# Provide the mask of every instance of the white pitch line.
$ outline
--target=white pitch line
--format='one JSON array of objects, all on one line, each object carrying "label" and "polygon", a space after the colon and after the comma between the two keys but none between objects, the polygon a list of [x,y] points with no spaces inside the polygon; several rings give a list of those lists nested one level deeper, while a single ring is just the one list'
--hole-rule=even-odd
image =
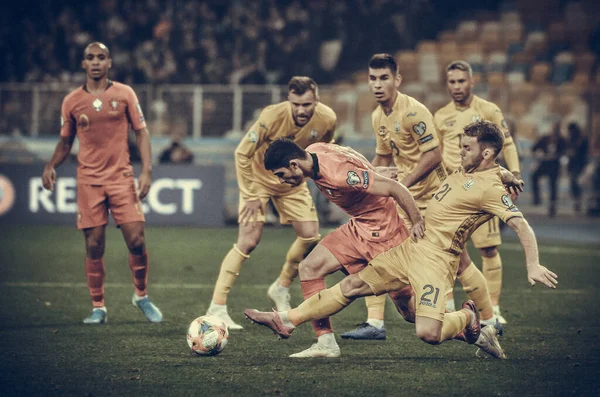
[{"label": "white pitch line", "polygon": [[[87,288],[87,284],[83,282],[2,282],[0,287],[27,288]],[[539,284],[532,288],[523,287],[518,291],[521,293],[548,293],[557,294],[580,295],[592,295],[598,292],[594,289],[561,289],[560,286],[555,289],[550,289]],[[171,283],[151,283],[152,289],[192,289],[201,290],[214,288],[214,284],[191,284],[187,283],[183,284]],[[104,287],[113,288],[132,288],[132,283],[106,283]],[[241,286],[238,288],[264,289],[268,288],[270,284],[248,284]],[[456,289],[457,293],[462,289]]]}]

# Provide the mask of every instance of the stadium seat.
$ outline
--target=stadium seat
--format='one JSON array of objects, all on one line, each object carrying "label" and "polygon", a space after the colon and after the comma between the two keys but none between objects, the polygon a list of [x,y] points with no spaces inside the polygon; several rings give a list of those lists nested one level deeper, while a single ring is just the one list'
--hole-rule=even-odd
[{"label": "stadium seat", "polygon": [[498,72],[492,71],[494,72],[488,72],[487,75],[487,81],[490,88],[500,88],[504,86],[505,82],[505,76],[503,72]]},{"label": "stadium seat", "polygon": [[458,43],[460,43],[472,40],[475,38],[479,37],[479,29],[478,22],[474,20],[467,20],[459,22],[458,26],[456,30],[456,39]]},{"label": "stadium seat", "polygon": [[530,81],[537,85],[541,85],[546,83],[550,74],[551,70],[550,64],[542,62],[538,62],[531,66],[530,73]]},{"label": "stadium seat", "polygon": [[573,72],[574,66],[574,62],[573,55],[569,52],[561,52],[555,56],[553,70],[551,80],[554,85],[559,85],[571,80]]},{"label": "stadium seat", "polygon": [[487,73],[502,73],[505,71],[507,62],[507,55],[503,52],[492,52],[488,57],[486,67]]}]

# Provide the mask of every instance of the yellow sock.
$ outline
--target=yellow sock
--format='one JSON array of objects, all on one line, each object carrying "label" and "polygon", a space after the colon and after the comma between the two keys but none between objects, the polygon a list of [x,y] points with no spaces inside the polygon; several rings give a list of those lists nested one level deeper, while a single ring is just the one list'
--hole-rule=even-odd
[{"label": "yellow sock", "polygon": [[444,317],[440,340],[441,343],[446,340],[453,339],[463,330],[471,319],[470,313],[467,310],[463,309],[458,311],[444,314]]},{"label": "yellow sock", "polygon": [[297,237],[293,244],[290,247],[287,253],[285,262],[281,271],[279,278],[279,284],[284,287],[289,287],[298,274],[298,268],[299,264],[317,244],[321,238],[321,234],[310,238],[305,238]]},{"label": "yellow sock", "polygon": [[486,320],[493,318],[493,311],[486,282],[484,277],[480,270],[471,262],[469,266],[465,270],[458,278],[462,285],[464,290],[468,296],[475,304],[479,310],[481,319]]},{"label": "yellow sock", "polygon": [[491,305],[498,305],[501,292],[502,282],[502,262],[500,254],[498,254],[495,256],[490,258],[484,257],[482,259],[482,266],[483,274],[485,278],[487,283],[491,301]]},{"label": "yellow sock", "polygon": [[367,318],[372,319],[383,320],[384,317],[386,294],[383,294],[379,296],[366,296],[365,301],[367,307],[368,313]]},{"label": "yellow sock", "polygon": [[213,303],[220,305],[225,305],[227,300],[227,296],[237,277],[241,268],[242,263],[249,258],[249,255],[245,254],[234,244],[233,248],[229,251],[223,260],[221,265],[219,274],[213,294]]},{"label": "yellow sock", "polygon": [[347,298],[342,294],[340,282],[334,286],[328,289],[323,290],[312,296],[306,300],[296,308],[288,311],[288,318],[290,322],[296,326],[309,321],[328,317],[340,311],[351,303],[354,299]]}]

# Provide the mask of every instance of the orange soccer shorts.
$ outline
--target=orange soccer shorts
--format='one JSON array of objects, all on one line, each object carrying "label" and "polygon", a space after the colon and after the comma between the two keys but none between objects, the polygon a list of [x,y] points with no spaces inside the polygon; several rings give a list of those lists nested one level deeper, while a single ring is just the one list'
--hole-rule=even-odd
[{"label": "orange soccer shorts", "polygon": [[114,220],[117,225],[134,222],[144,222],[145,218],[142,210],[142,206],[137,194],[134,181],[130,184],[120,185],[95,185],[77,184],[77,206],[78,204],[77,225],[79,230],[108,224],[108,211],[110,211]]},{"label": "orange soccer shorts", "polygon": [[336,258],[349,274],[353,274],[358,272],[364,268],[370,261],[378,255],[400,244],[409,237],[409,232],[404,225],[403,225],[390,236],[380,236],[381,240],[367,240],[360,236],[356,231],[351,222],[347,223],[339,227],[321,240],[320,244],[327,248]]}]

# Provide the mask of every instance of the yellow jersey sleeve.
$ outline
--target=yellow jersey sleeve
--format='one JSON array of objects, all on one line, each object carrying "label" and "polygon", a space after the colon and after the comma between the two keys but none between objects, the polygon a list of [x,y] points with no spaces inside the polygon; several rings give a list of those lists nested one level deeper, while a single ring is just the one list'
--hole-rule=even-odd
[{"label": "yellow jersey sleeve", "polygon": [[510,197],[502,183],[498,180],[491,183],[490,186],[484,189],[481,200],[481,210],[499,217],[504,222],[505,222],[514,217],[524,217]]},{"label": "yellow jersey sleeve", "polygon": [[429,151],[439,146],[439,141],[431,113],[426,108],[413,106],[407,109],[404,114],[402,123],[405,130],[410,132],[414,140],[417,144],[419,151],[422,153]]}]

